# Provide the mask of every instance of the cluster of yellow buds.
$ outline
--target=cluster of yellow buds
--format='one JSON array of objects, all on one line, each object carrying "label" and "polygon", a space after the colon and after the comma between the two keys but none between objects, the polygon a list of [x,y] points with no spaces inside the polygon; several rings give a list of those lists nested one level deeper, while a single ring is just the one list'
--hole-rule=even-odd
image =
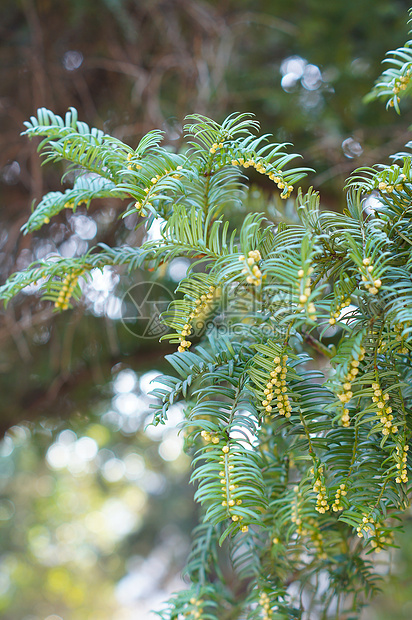
[{"label": "cluster of yellow buds", "polygon": [[[158,174],[151,178],[151,182],[153,186],[154,185],[160,180],[165,177],[172,174],[172,178],[178,179],[182,178],[180,174],[173,174],[174,172],[182,170],[184,168],[180,165],[176,167],[176,171],[172,169],[168,170],[165,170],[163,174],[162,175]],[[149,190],[144,190],[147,191]]]},{"label": "cluster of yellow buds", "polygon": [[259,599],[259,604],[261,607],[263,611],[263,615],[261,616],[262,620],[269,620],[273,617],[273,612],[271,606],[270,599],[268,594],[262,591],[260,594]]},{"label": "cluster of yellow buds", "polygon": [[397,187],[395,185],[386,183],[387,182],[381,181],[378,185],[378,189],[382,192],[392,193]]},{"label": "cluster of yellow buds", "polygon": [[180,337],[180,343],[178,347],[178,352],[184,352],[189,349],[192,343],[193,342],[184,339],[184,337]]},{"label": "cluster of yellow buds", "polygon": [[310,276],[313,272],[313,268],[309,266],[305,276],[305,272],[302,268],[298,272],[298,280],[297,284],[299,292],[299,308],[303,308],[307,305],[307,311],[309,316],[312,320],[316,320],[316,310],[315,306],[312,301],[307,304],[309,297],[311,293],[311,280]]},{"label": "cluster of yellow buds", "polygon": [[378,525],[377,523],[375,526],[375,534],[370,543],[372,548],[374,548],[375,553],[380,553],[384,547],[385,543],[387,543],[390,538],[390,537],[383,536]]},{"label": "cluster of yellow buds", "polygon": [[345,407],[344,406],[341,418],[341,422],[343,427],[346,428],[350,427],[350,418],[349,409]]},{"label": "cluster of yellow buds", "polygon": [[295,494],[292,504],[291,513],[291,522],[296,524],[296,533],[299,535],[304,535],[307,531],[303,529],[303,525],[299,510],[302,499],[302,495],[300,491],[298,486],[295,486],[293,490]]},{"label": "cluster of yellow buds", "polygon": [[184,611],[184,617],[191,620],[197,620],[202,618],[203,614],[203,609],[204,601],[201,599],[197,599],[194,597],[192,597],[189,602],[191,607]]},{"label": "cluster of yellow buds", "polygon": [[403,336],[402,338],[402,333],[405,326],[404,323],[396,323],[394,327],[395,333],[396,333],[395,340],[400,343],[398,351],[398,353],[405,355],[408,354],[408,349],[405,345],[405,342]]},{"label": "cluster of yellow buds", "polygon": [[348,403],[351,399],[354,393],[351,391],[352,383],[359,372],[359,368],[360,362],[362,362],[365,356],[366,350],[361,346],[358,359],[352,359],[350,363],[350,368],[349,372],[345,375],[343,384],[342,385],[342,390],[337,395],[339,399],[343,406],[343,411],[342,415],[341,420],[343,427],[349,427],[350,425],[349,410],[344,405]]},{"label": "cluster of yellow buds", "polygon": [[374,529],[374,533],[370,540],[371,547],[373,548],[376,553],[380,553],[382,551],[386,544],[393,542],[394,537],[393,532],[389,531],[385,532],[379,523],[375,523]]},{"label": "cluster of yellow buds", "polygon": [[362,262],[363,262],[363,267],[359,267],[359,270],[362,275],[362,281],[365,288],[370,294],[375,295],[378,293],[379,289],[382,285],[381,279],[373,277],[374,266],[371,263],[371,258],[364,258]]},{"label": "cluster of yellow buds", "polygon": [[[136,201],[134,205],[134,206],[136,210],[139,215],[143,215],[143,210],[144,206],[140,201]],[[147,206],[151,206],[149,202],[148,204],[146,201],[145,205]]]},{"label": "cluster of yellow buds", "polygon": [[[242,499],[236,499],[236,492],[237,486],[234,482],[232,473],[235,466],[231,461],[233,460],[229,445],[225,444],[222,448],[222,455],[220,461],[219,460],[222,469],[219,473],[220,480],[222,487],[222,506],[227,508],[227,511],[233,522],[241,522],[244,516],[233,513],[233,507],[242,505]],[[241,532],[248,532],[248,527],[246,524],[240,527]]]},{"label": "cluster of yellow buds", "polygon": [[314,484],[313,491],[317,494],[316,501],[317,499],[315,509],[321,514],[323,514],[330,509],[327,499],[326,488],[322,483],[323,471],[323,467],[318,468],[318,476]]},{"label": "cluster of yellow buds", "polygon": [[394,539],[394,535],[393,531],[387,531],[389,530],[384,531],[382,526],[377,523],[375,526],[375,538],[371,542],[371,546],[376,550],[374,551],[378,553],[383,549],[385,545],[393,543]]},{"label": "cluster of yellow buds", "polygon": [[172,174],[172,177],[173,178],[178,180],[179,179],[183,176],[177,172],[180,171],[183,169],[183,166],[179,165],[176,168],[176,173],[174,174],[171,173],[175,172],[172,169],[166,172],[168,173],[166,174]]},{"label": "cluster of yellow buds", "polygon": [[403,449],[396,445],[397,457],[398,462],[396,466],[399,471],[398,474],[400,474],[396,478],[396,483],[400,484],[408,482],[407,467],[406,462],[407,464],[407,453],[409,449],[409,445],[405,445]]},{"label": "cluster of yellow buds", "polygon": [[283,355],[282,357],[275,357],[273,361],[276,366],[270,374],[271,379],[267,384],[264,390],[264,398],[261,403],[267,413],[269,413],[273,410],[272,401],[276,395],[276,406],[280,415],[284,415],[287,419],[291,416],[292,408],[287,392],[286,376],[287,374],[287,355]]},{"label": "cluster of yellow buds", "polygon": [[[75,206],[74,201],[69,201],[64,204],[64,208],[69,209],[74,209]],[[86,199],[82,199],[77,202],[77,207],[82,205],[83,204],[87,204],[88,202],[88,200]]]},{"label": "cluster of yellow buds", "polygon": [[265,164],[264,160],[260,159],[256,160],[252,158],[249,159],[240,158],[231,160],[232,166],[243,166],[244,168],[253,167],[261,174],[265,174],[277,185],[278,189],[282,190],[281,197],[283,199],[287,199],[291,194],[294,188],[292,185],[288,185],[284,180],[281,174],[281,172],[273,168],[273,166]]},{"label": "cluster of yellow buds", "polygon": [[222,149],[224,145],[222,142],[218,142],[220,143],[216,143],[212,144],[212,146],[209,151],[211,155],[212,154],[215,154],[218,149]]},{"label": "cluster of yellow buds", "polygon": [[384,181],[379,182],[378,187],[379,190],[383,193],[391,193],[395,190],[400,191],[402,191],[404,187],[403,184],[406,180],[406,178],[407,178],[405,174],[401,173],[398,179],[396,181],[398,182],[392,183],[388,183]]},{"label": "cluster of yellow buds", "polygon": [[372,525],[375,525],[375,522],[373,518],[368,516],[365,512],[363,515],[362,522],[356,529],[357,532],[357,536],[360,538],[364,537],[365,534],[370,532],[373,531]]},{"label": "cluster of yellow buds", "polygon": [[215,433],[210,432],[202,429],[201,434],[202,438],[204,439],[205,443],[210,443],[217,444],[221,441],[220,440],[219,436]]},{"label": "cluster of yellow buds", "polygon": [[316,555],[319,559],[326,560],[328,556],[327,555],[324,549],[324,539],[320,531],[316,526],[316,522],[311,518],[308,523],[313,526],[310,536],[312,542],[316,553]]},{"label": "cluster of yellow buds", "polygon": [[378,414],[380,414],[380,421],[383,426],[382,433],[385,436],[389,435],[391,431],[394,434],[398,432],[398,427],[393,424],[392,406],[388,406],[389,394],[383,394],[380,384],[376,382],[372,384],[372,388],[374,391],[374,395],[371,400],[376,404],[378,410]]},{"label": "cluster of yellow buds", "polygon": [[259,250],[251,250],[248,254],[248,259],[243,255],[239,255],[239,261],[245,263],[246,266],[242,269],[242,274],[248,274],[246,278],[246,282],[255,286],[259,286],[262,281],[262,273],[257,264],[262,258]]},{"label": "cluster of yellow buds", "polygon": [[134,170],[132,169],[138,170],[142,168],[142,166],[141,165],[136,163],[134,164],[131,163],[132,157],[133,159],[133,154],[129,153],[127,156],[127,161],[129,162],[127,166],[128,171],[129,170]]},{"label": "cluster of yellow buds", "polygon": [[[144,191],[147,195],[143,202],[137,201],[134,205],[137,211],[141,214],[144,206],[151,207],[152,205],[148,202],[149,196],[151,200],[157,197],[157,194],[154,190],[154,186],[163,178],[170,175],[176,179],[180,179],[182,175],[175,172],[182,170],[184,168],[180,165],[176,167],[176,170],[171,169],[169,170],[165,170],[162,175],[158,174],[151,178],[151,187],[145,187]],[[142,166],[134,166],[138,169]]]},{"label": "cluster of yellow buds", "polygon": [[338,488],[335,494],[335,495],[334,501],[332,505],[332,509],[335,513],[343,509],[341,505],[341,497],[347,495],[346,486],[346,485],[342,483]]},{"label": "cluster of yellow buds", "polygon": [[357,536],[360,538],[366,537],[366,533],[369,537],[371,546],[375,551],[377,553],[381,552],[385,544],[391,541],[392,537],[391,533],[385,535],[382,531],[382,527],[371,517],[364,513],[361,524],[357,528]]},{"label": "cluster of yellow buds", "polygon": [[[163,179],[169,175],[172,175],[173,180],[174,179],[180,179],[182,175],[180,174],[172,174],[176,171],[171,168],[170,170],[165,170],[163,174],[158,174],[150,179],[150,181],[152,185],[156,185],[156,183],[162,179]],[[183,169],[183,166],[177,166],[175,170],[178,171]],[[147,193],[150,191],[146,188],[145,191]]]},{"label": "cluster of yellow buds", "polygon": [[207,314],[213,303],[213,301],[216,290],[216,286],[209,286],[208,292],[195,300],[193,311],[189,315],[188,321],[184,326],[179,336],[180,342],[178,349],[179,352],[183,352],[191,346],[192,342],[185,339],[192,333],[192,327],[190,323],[202,315]]},{"label": "cluster of yellow buds", "polygon": [[406,70],[406,74],[397,79],[395,79],[393,88],[392,89],[393,93],[396,95],[401,91],[406,90],[406,89],[411,78],[411,69]]},{"label": "cluster of yellow buds", "polygon": [[329,319],[329,323],[330,325],[334,325],[339,317],[342,309],[349,306],[351,302],[351,298],[347,298],[343,295],[342,294],[340,298],[341,300],[337,305],[334,311],[331,310],[331,318]]},{"label": "cluster of yellow buds", "polygon": [[64,310],[68,309],[70,299],[75,288],[77,284],[80,273],[76,273],[78,274],[68,273],[63,280],[63,285],[61,289],[58,297],[55,302],[54,307],[59,309]]}]

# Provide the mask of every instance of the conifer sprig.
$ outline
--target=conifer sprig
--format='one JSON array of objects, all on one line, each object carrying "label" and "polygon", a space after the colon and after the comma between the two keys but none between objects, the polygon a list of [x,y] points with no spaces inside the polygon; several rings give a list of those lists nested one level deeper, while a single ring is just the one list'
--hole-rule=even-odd
[{"label": "conifer sprig", "polygon": [[[393,163],[356,170],[347,183],[346,208],[340,214],[322,209],[318,192],[295,188],[309,169],[291,166],[297,156],[287,152],[287,144],[272,144],[249,114],[233,114],[221,123],[199,115],[190,116],[185,128],[187,148],[178,154],[161,145],[161,131],[149,132],[135,148],[79,121],[73,108],[62,118],[43,108],[26,123],[26,135],[41,138],[40,148],[48,161],[66,160],[76,172],[73,189],[46,194],[23,227],[25,234],[39,229],[66,208],[74,209],[97,198],[118,197],[128,202],[122,215],[137,214],[147,231],[155,218],[162,218],[161,239],[144,242],[141,247],[99,245],[80,257],[39,261],[12,276],[0,289],[0,295],[6,303],[19,293],[40,294],[60,312],[81,301],[79,281],[97,268],[155,269],[177,257],[189,258],[191,264],[162,320],[171,331],[164,336],[177,347],[167,358],[173,370],[156,381],[154,423],[166,423],[169,407],[181,399],[186,404],[182,429],[192,461],[195,498],[202,506],[201,524],[196,528],[186,573],[190,581],[189,589],[174,596],[160,616],[166,620],[180,618],[220,620],[300,618],[306,601],[327,619],[334,604],[354,614],[377,589],[378,579],[366,555],[393,547],[398,515],[408,506],[410,490],[412,415],[412,295],[411,154],[407,151],[395,154]],[[271,223],[263,204],[261,213],[243,211],[251,169],[271,180],[279,197],[296,203],[297,223]],[[373,92],[399,111],[399,97],[408,94],[412,59],[410,42],[397,50]],[[327,594],[315,585],[320,574],[327,583]],[[230,562],[222,564],[222,548]],[[322,355],[322,371],[315,369]]]}]

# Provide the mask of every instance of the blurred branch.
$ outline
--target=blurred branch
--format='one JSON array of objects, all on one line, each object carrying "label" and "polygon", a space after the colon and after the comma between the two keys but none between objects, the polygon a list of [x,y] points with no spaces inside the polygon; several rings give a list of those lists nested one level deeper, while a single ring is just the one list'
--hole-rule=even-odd
[{"label": "blurred branch", "polygon": [[86,366],[83,360],[78,360],[77,365],[72,367],[70,372],[59,373],[49,386],[45,386],[20,393],[20,400],[12,406],[3,407],[0,422],[0,438],[12,426],[26,420],[35,420],[39,418],[69,418],[77,409],[84,410],[87,402],[96,392],[96,388],[102,388],[105,382],[109,381],[111,377],[111,370],[115,364],[122,362],[137,372],[162,366],[164,362],[164,355],[171,352],[171,346],[164,344],[157,344],[157,347],[139,348],[126,358],[122,354],[114,355],[99,360],[99,378],[96,382],[96,369],[94,364]]},{"label": "blurred branch", "polygon": [[52,307],[50,307],[36,314],[25,312],[20,320],[16,321],[14,313],[10,316],[9,309],[5,315],[5,321],[6,325],[4,327],[0,327],[0,346],[4,346],[10,339],[11,335],[16,341],[21,337],[23,333],[33,326],[44,324],[50,321],[53,315]]},{"label": "blurred branch", "polygon": [[260,12],[249,12],[241,13],[240,17],[236,16],[230,24],[232,28],[238,26],[247,24],[248,25],[252,23],[261,25],[269,28],[274,29],[291,36],[297,36],[299,32],[299,28],[292,23],[269,14]]}]

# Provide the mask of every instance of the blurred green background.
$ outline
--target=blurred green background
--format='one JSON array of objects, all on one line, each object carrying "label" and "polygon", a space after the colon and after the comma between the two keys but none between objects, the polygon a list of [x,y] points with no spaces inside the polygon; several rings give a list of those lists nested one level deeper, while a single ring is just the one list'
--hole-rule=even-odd
[{"label": "blurred green background", "polygon": [[[253,0],[1,0],[0,13],[0,279],[40,258],[79,255],[98,242],[141,244],[142,230],[135,231],[133,215],[119,222],[120,204],[115,200],[98,202],[89,209],[61,215],[36,236],[24,237],[19,233],[33,203],[45,192],[60,188],[61,167],[41,166],[35,144],[20,136],[24,121],[41,105],[63,115],[69,106],[77,107],[80,118],[134,145],[144,132],[156,127],[164,130],[166,143],[179,149],[185,115],[196,111],[219,120],[233,111],[252,111],[275,140],[292,142],[315,172],[308,181],[321,191],[324,207],[340,210],[344,201],[342,185],[353,168],[385,161],[408,141],[409,111],[400,118],[377,103],[366,105],[362,101],[379,74],[385,51],[402,45],[407,36],[407,2],[399,0]],[[143,339],[139,321],[124,325],[126,291],[147,279],[147,273],[130,276],[106,267],[103,273],[96,271],[78,307],[58,317],[30,289],[0,313],[0,602],[0,616],[6,620],[145,620],[173,591],[185,586],[179,574],[190,546],[190,531],[197,520],[188,468],[177,427],[183,411],[176,404],[168,427],[149,427],[152,382],[167,366],[162,357],[172,349],[155,339]],[[391,575],[385,578],[382,596],[362,615],[362,620],[412,619],[412,525],[407,514],[404,533],[399,536],[400,549],[391,555]],[[171,291],[185,272],[188,262],[178,259],[155,275]],[[265,209],[268,188],[260,175],[252,176],[258,208]]]}]

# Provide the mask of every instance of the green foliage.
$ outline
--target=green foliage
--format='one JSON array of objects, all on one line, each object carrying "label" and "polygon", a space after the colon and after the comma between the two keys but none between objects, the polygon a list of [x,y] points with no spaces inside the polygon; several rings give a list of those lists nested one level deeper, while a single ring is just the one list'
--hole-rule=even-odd
[{"label": "green foliage", "polygon": [[[82,293],[77,283],[93,268],[110,264],[153,269],[179,255],[191,258],[189,271],[178,287],[179,295],[163,316],[172,332],[165,337],[179,345],[177,352],[167,357],[176,375],[163,377],[154,393],[160,401],[154,412],[155,423],[165,423],[169,406],[181,398],[187,403],[182,429],[193,466],[192,481],[202,514],[187,567],[190,588],[174,597],[160,617],[170,620],[181,618],[305,618],[312,612],[323,618],[354,618],[379,585],[367,554],[392,547],[398,515],[408,506],[412,401],[410,388],[412,301],[410,199],[412,195],[411,155],[400,152],[393,157],[401,164],[358,170],[348,182],[347,205],[342,214],[321,210],[318,193],[298,190],[295,205],[299,223],[274,226],[265,213],[248,213],[237,231],[232,224],[230,215],[240,211],[248,189],[245,171],[251,167],[274,182],[282,198],[288,200],[308,169],[289,167],[297,156],[286,153],[286,144],[270,144],[268,135],[258,136],[258,123],[246,114],[232,114],[221,124],[196,114],[186,127],[187,149],[178,155],[160,146],[161,133],[151,131],[134,149],[78,121],[74,109],[63,119],[42,108],[27,124],[26,135],[43,137],[40,147],[50,162],[65,159],[75,166],[76,179],[73,190],[46,195],[23,229],[26,233],[41,227],[70,202],[74,206],[104,195],[132,199],[124,214],[139,213],[141,225],[149,229],[155,217],[164,219],[161,241],[147,241],[139,248],[100,246],[79,258],[44,261],[12,276],[0,291],[5,302],[34,282],[59,311],[64,310]],[[384,96],[407,73],[408,47],[396,52],[394,64],[374,90],[377,96]],[[315,368],[313,350],[326,358],[322,372]],[[224,570],[223,551],[230,560],[230,570]]]},{"label": "green foliage", "polygon": [[[371,100],[375,98],[383,98],[387,100],[387,107],[394,107],[399,115],[400,109],[399,105],[401,98],[409,94],[412,66],[412,50],[411,48],[412,40],[408,40],[404,46],[392,51],[386,53],[391,58],[386,58],[383,62],[390,66],[385,70],[377,81],[371,92],[365,100]],[[408,13],[412,14],[411,8]]]}]

